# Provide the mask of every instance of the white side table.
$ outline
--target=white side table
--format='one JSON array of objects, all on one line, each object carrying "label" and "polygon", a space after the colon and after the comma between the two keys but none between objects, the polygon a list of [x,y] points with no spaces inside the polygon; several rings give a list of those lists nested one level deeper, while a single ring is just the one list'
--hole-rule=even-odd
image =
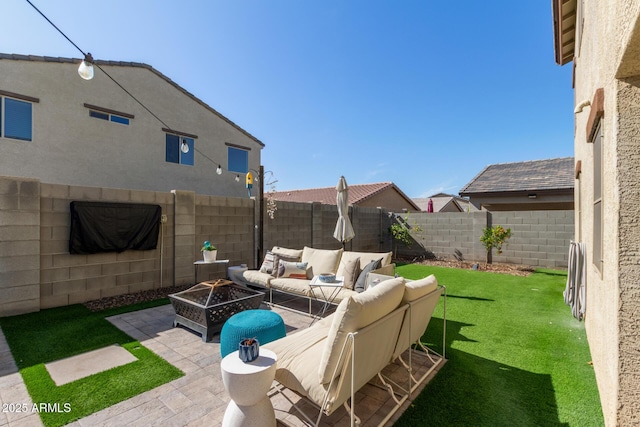
[{"label": "white side table", "polygon": [[[317,316],[313,319],[312,323],[317,319],[324,317],[329,305],[333,304],[340,291],[343,287],[344,281],[344,277],[340,276],[333,282],[328,283],[320,281],[318,276],[314,276],[309,285],[311,292],[311,296],[317,300],[322,302],[323,306]],[[322,297],[323,298],[318,298],[316,291],[317,288]]]},{"label": "white side table", "polygon": [[223,264],[226,264],[225,278],[229,277],[228,276],[228,265],[230,260],[228,259],[224,259],[226,260],[217,260],[209,262],[204,261],[202,260],[196,261],[194,262],[195,274],[195,281],[197,285],[198,281],[198,267],[201,265]]},{"label": "white side table", "polygon": [[251,363],[243,363],[238,356],[238,351],[233,352],[224,357],[220,364],[223,383],[231,398],[224,415],[222,426],[227,427],[237,426],[276,427],[275,413],[271,402],[267,395],[275,376],[277,356],[273,351],[261,348],[259,357]]}]

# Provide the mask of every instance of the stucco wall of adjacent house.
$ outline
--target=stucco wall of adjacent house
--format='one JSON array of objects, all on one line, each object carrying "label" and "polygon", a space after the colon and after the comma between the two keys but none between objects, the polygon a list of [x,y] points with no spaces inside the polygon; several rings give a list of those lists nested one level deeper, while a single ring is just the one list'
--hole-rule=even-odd
[{"label": "stucco wall of adjacent house", "polygon": [[[199,194],[239,197],[247,196],[243,178],[236,183],[234,173],[227,172],[227,142],[249,149],[249,167],[258,170],[262,145],[245,133],[186,94],[152,71],[144,67],[101,65],[105,70],[165,123],[159,121],[96,68],[94,79],[87,82],[77,75],[77,64],[39,61],[0,59],[0,90],[38,98],[39,102],[33,104],[33,140],[29,141],[1,138],[2,175],[37,178],[47,183],[169,192],[173,189],[193,191]],[[165,127],[199,136],[195,141],[195,166],[165,162]],[[129,126],[90,117],[85,103],[134,115]],[[226,172],[219,176],[214,172],[219,162]]]},{"label": "stucco wall of adjacent house", "polygon": [[416,210],[403,196],[393,189],[389,188],[362,201],[358,202],[358,206],[371,208],[382,207],[391,211],[400,212],[404,209],[410,211],[414,211]]},{"label": "stucco wall of adjacent house", "polygon": [[587,286],[586,327],[606,425],[611,426],[637,424],[640,420],[640,401],[637,386],[640,376],[640,331],[638,327],[637,313],[640,308],[640,275],[637,267],[640,262],[640,254],[637,249],[640,242],[639,212],[640,154],[638,153],[640,120],[639,91],[640,78],[631,78],[625,81],[616,80],[615,76],[632,35],[638,29],[637,22],[640,12],[640,1],[606,1],[584,0],[584,22],[582,43],[576,46],[575,103],[593,99],[595,91],[599,88],[604,89],[604,115],[602,119],[602,205],[603,209],[602,232],[603,267],[601,272],[594,266],[592,250],[594,241],[594,194],[593,190],[594,170],[593,144],[587,142],[587,124],[591,106],[575,115],[575,159],[582,162],[581,174],[576,185],[576,237],[587,244]]}]

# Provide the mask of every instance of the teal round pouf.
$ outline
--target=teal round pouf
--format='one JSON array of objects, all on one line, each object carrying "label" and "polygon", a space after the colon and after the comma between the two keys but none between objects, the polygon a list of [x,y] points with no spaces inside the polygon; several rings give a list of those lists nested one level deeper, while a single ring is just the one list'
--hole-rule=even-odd
[{"label": "teal round pouf", "polygon": [[253,309],[240,312],[230,317],[223,325],[220,336],[220,351],[223,358],[227,355],[237,350],[240,342],[244,338],[256,338],[260,345],[276,340],[285,336],[286,332],[284,322],[280,315],[272,311],[257,309]]}]

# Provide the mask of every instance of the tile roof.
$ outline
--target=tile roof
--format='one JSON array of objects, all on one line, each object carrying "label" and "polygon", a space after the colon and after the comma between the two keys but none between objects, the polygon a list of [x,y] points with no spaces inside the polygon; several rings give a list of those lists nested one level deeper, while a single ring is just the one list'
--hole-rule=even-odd
[{"label": "tile roof", "polygon": [[442,193],[437,194],[426,198],[414,198],[413,201],[420,207],[422,211],[427,211],[429,198],[433,201],[433,206],[434,212],[439,212],[449,204],[452,203],[462,212],[473,211],[479,210],[467,200],[454,195]]},{"label": "tile roof", "polygon": [[[336,187],[331,187],[274,192],[274,199],[279,201],[302,202],[319,202],[325,204],[336,205]],[[390,182],[383,183],[361,184],[348,185],[349,191],[349,205],[356,205],[388,189],[394,189],[411,204],[417,211],[420,208],[394,184]]]},{"label": "tile roof", "polygon": [[569,190],[574,188],[574,157],[560,158],[489,165],[460,190],[459,195],[465,195],[480,193],[513,192],[548,190]]},{"label": "tile roof", "polygon": [[[199,104],[213,113],[259,144],[264,147],[263,143],[255,137],[210,106],[186,90],[169,78],[151,66],[147,64],[135,62],[130,62],[103,60],[95,60],[94,63],[100,66],[120,66],[144,68],[154,73]],[[51,57],[47,56],[25,55],[0,53],[0,60],[19,60],[41,62],[64,63],[70,63],[79,64],[82,60],[77,58]]]}]

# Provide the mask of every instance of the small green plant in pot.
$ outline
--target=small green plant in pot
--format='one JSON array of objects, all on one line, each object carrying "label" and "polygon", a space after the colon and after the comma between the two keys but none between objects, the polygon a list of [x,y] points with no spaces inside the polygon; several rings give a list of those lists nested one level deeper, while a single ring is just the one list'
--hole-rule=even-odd
[{"label": "small green plant in pot", "polygon": [[212,262],[216,260],[217,254],[217,250],[216,246],[212,245],[210,241],[204,241],[201,251],[203,254],[204,262]]},{"label": "small green plant in pot", "polygon": [[509,228],[506,229],[499,225],[491,227],[485,227],[483,230],[483,234],[480,239],[487,251],[487,264],[492,263],[491,253],[493,248],[496,249],[498,254],[502,254],[502,246],[511,236],[511,229]]}]

